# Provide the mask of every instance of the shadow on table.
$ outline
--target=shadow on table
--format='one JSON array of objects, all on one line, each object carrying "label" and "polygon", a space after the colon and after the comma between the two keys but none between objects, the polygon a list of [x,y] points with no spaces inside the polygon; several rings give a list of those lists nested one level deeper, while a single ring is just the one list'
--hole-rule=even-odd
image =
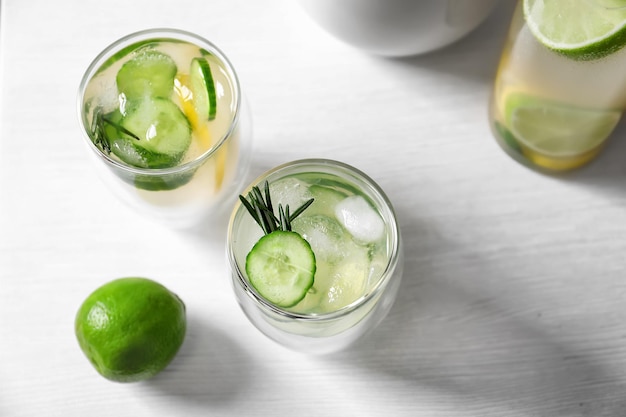
[{"label": "shadow on table", "polygon": [[626,196],[626,120],[623,118],[609,139],[605,148],[599,156],[587,166],[573,172],[562,175],[559,179],[571,185],[579,185],[588,189],[615,196]]},{"label": "shadow on table", "polygon": [[[433,402],[457,411],[464,410],[469,415],[481,415],[500,410],[555,416],[621,415],[626,408],[626,399],[617,403],[601,403],[611,397],[622,398],[617,392],[606,391],[616,389],[615,374],[586,350],[567,344],[559,335],[558,326],[544,322],[540,311],[517,311],[465,280],[457,280],[444,264],[430,265],[430,259],[436,245],[410,240],[412,236],[435,239],[432,228],[413,219],[411,224],[406,224],[404,236],[410,239],[404,247],[426,249],[419,257],[407,253],[404,277],[396,303],[383,323],[354,348],[326,358],[339,366],[354,367],[367,374],[366,378],[388,388],[394,385],[398,403],[404,408],[417,405],[426,396],[431,396]],[[475,248],[464,248],[463,256],[474,257],[477,266],[470,274],[488,276],[502,275],[504,281],[507,274],[492,270],[489,264],[480,260],[480,254]],[[595,412],[601,407],[602,413]]]},{"label": "shadow on table", "polygon": [[503,1],[496,7],[491,15],[476,29],[465,37],[456,42],[441,49],[424,54],[415,56],[395,58],[373,58],[395,66],[405,66],[423,69],[461,79],[479,82],[490,85],[494,78],[514,8],[514,2]]},{"label": "shadow on table", "polygon": [[188,320],[187,336],[181,349],[171,364],[163,372],[152,379],[145,382],[145,386],[151,389],[160,391],[187,404],[195,404],[199,406],[219,406],[236,402],[246,389],[250,380],[251,362],[242,349],[226,334],[213,326],[202,318],[190,316]]},{"label": "shadow on table", "polygon": [[[187,229],[178,230],[183,234],[190,238],[210,243],[221,246],[225,244],[229,220],[234,207],[238,198],[238,194],[231,196],[226,200],[213,212],[199,224]],[[250,166],[239,187],[239,192],[241,192],[258,177],[263,173],[275,166],[287,162],[282,156],[256,152],[250,162]]]}]

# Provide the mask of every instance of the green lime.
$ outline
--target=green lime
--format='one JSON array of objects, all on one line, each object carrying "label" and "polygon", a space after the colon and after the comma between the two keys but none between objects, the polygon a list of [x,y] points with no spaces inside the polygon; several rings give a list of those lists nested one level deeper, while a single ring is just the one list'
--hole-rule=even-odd
[{"label": "green lime", "polygon": [[574,107],[521,93],[510,93],[505,99],[505,113],[506,123],[519,143],[537,152],[555,157],[566,157],[578,155],[589,151],[600,145],[611,133],[621,118],[621,112],[616,110],[591,110]]},{"label": "green lime", "polygon": [[577,60],[592,60],[606,56],[622,48],[626,43],[626,1],[620,0],[524,0],[523,5],[525,20],[532,33],[542,44],[551,49]]},{"label": "green lime", "polygon": [[105,284],[97,289],[83,302],[75,318],[75,333],[82,350],[98,372],[107,379],[119,382],[131,382],[147,379],[155,375],[165,368],[175,356],[183,342],[186,330],[186,319],[185,306],[179,297],[157,282],[144,278],[121,278]]}]

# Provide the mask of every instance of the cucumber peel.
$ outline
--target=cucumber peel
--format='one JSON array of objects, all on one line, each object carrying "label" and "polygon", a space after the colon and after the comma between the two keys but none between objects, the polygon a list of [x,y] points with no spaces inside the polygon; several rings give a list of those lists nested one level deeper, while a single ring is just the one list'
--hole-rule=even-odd
[{"label": "cucumber peel", "polygon": [[209,63],[205,58],[194,58],[191,63],[190,68],[190,89],[192,93],[192,99],[195,109],[201,120],[214,120],[216,116],[217,100],[215,85]]},{"label": "cucumber peel", "polygon": [[292,231],[285,231],[277,230],[262,237],[254,246],[246,258],[246,272],[252,286],[268,301],[280,307],[292,307],[302,300],[313,285],[316,268],[315,256],[308,242],[297,233]]},{"label": "cucumber peel", "polygon": [[[132,148],[144,156],[144,167],[151,168],[162,168],[175,166],[181,161],[191,143],[191,127],[188,120],[176,104],[169,99],[155,98],[139,101],[122,119],[120,125],[128,131],[133,133],[139,140],[126,137]],[[123,158],[119,153],[118,157]]]}]

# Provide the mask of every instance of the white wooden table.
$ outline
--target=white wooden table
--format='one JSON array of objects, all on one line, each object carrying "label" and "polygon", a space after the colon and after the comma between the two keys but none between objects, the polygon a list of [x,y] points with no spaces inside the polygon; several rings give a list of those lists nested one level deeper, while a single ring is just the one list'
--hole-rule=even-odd
[{"label": "white wooden table", "polygon": [[[606,152],[590,166],[571,175],[556,178],[535,173],[511,160],[495,143],[488,128],[487,104],[497,61],[512,9],[512,1],[504,1],[484,24],[464,40],[433,54],[405,59],[384,59],[366,55],[329,37],[288,0],[69,1],[3,0],[1,5],[0,44],[2,104],[0,139],[0,416],[326,416],[497,417],[626,416],[626,126],[620,126]],[[190,232],[172,231],[138,216],[112,197],[99,181],[87,155],[77,120],[76,97],[81,75],[98,52],[122,35],[152,27],[174,27],[195,32],[219,44],[236,66],[254,114],[254,142],[250,178],[281,162],[306,157],[325,157],[342,160],[367,172],[387,191],[399,215],[406,251],[405,275],[398,300],[382,325],[353,349],[329,357],[309,357],[284,349],[265,338],[247,321],[232,295],[225,257],[226,217],[216,218],[213,226]],[[115,384],[98,376],[78,348],[73,329],[75,311],[94,288],[114,278],[135,275],[155,278],[179,294],[188,306],[188,336],[178,356],[160,376],[140,384]]]}]

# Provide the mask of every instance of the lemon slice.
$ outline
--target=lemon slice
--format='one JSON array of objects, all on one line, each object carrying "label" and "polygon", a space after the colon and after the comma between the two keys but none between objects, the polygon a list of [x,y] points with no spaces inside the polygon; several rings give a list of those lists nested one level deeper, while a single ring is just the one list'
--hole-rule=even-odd
[{"label": "lemon slice", "polygon": [[184,74],[178,74],[178,75],[175,81],[177,96],[183,112],[189,121],[201,148],[204,149],[208,149],[213,145],[210,133],[206,121],[207,119],[202,117],[198,111],[198,107],[195,105],[194,96],[189,86],[191,84],[190,77]]},{"label": "lemon slice", "polygon": [[622,48],[626,43],[626,0],[524,0],[523,5],[525,20],[530,30],[539,42],[551,49],[577,60],[593,60],[609,55]]},{"label": "lemon slice", "polygon": [[592,150],[600,145],[611,133],[619,121],[622,113],[616,110],[596,110],[582,109],[516,92],[508,95],[505,100],[505,115],[507,124],[520,144],[542,154],[558,158],[572,157]]},{"label": "lemon slice", "polygon": [[[211,77],[209,84],[203,84],[210,74],[209,63],[203,58],[194,58],[190,68],[190,75],[178,74],[175,83],[175,89],[179,102],[193,129],[195,137],[201,149],[210,149],[214,144],[208,123],[215,119],[217,103],[216,89]],[[228,144],[223,142],[221,149],[217,150],[214,156],[215,165],[215,192],[219,191],[224,181],[228,156]]]}]

